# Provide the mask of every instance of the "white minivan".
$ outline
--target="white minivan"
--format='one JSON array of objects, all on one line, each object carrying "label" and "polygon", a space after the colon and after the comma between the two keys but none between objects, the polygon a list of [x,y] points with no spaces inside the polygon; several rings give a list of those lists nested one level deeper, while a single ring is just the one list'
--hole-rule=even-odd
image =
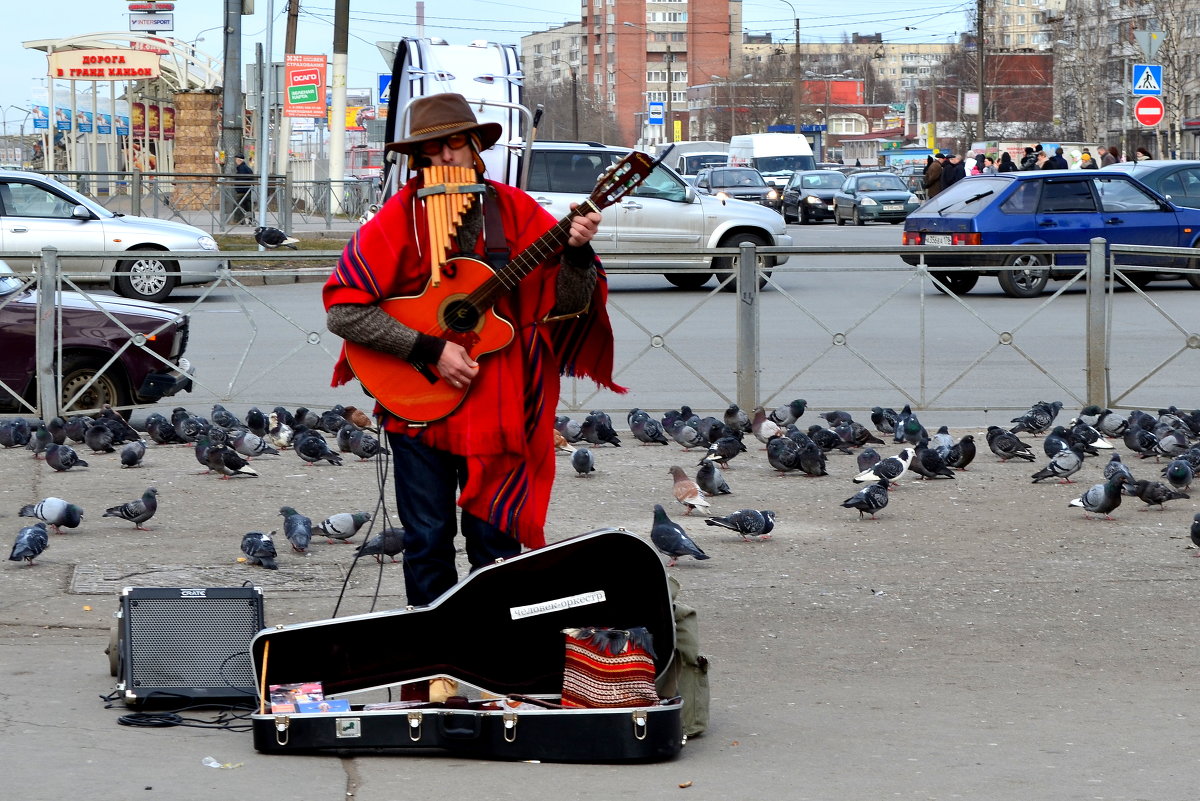
[{"label": "white minivan", "polygon": [[782,192],[791,176],[797,170],[816,170],[816,163],[808,139],[800,134],[776,133],[761,133],[759,134],[736,135],[731,138],[729,152],[729,166],[749,166],[757,169],[768,182],[774,184]]}]

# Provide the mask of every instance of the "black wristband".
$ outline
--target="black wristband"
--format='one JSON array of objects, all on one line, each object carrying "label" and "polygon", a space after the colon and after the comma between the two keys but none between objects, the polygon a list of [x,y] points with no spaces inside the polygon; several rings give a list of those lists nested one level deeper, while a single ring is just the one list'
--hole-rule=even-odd
[{"label": "black wristband", "polygon": [[563,263],[577,269],[586,269],[594,265],[596,256],[595,252],[590,243],[585,243],[584,245],[578,246],[572,246],[568,245],[563,248],[561,259]]},{"label": "black wristband", "polygon": [[411,349],[408,361],[415,363],[419,363],[427,365],[435,365],[438,361],[448,340],[422,333],[417,333],[416,340]]}]

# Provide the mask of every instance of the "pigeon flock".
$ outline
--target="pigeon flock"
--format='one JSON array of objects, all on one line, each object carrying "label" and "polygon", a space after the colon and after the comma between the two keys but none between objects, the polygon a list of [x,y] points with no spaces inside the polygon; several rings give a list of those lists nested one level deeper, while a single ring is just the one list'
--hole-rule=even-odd
[{"label": "pigeon flock", "polygon": [[[349,455],[365,461],[387,454],[368,415],[355,407],[338,405],[323,413],[301,407],[293,412],[278,406],[267,415],[253,407],[242,420],[217,403],[206,418],[179,406],[168,417],[156,412],[146,417],[145,432],[136,430],[107,404],[99,413],[40,421],[17,417],[0,421],[0,449],[31,452],[34,459],[43,460],[57,473],[86,470],[98,476],[110,466],[124,470],[140,468],[153,457],[155,447],[190,446],[203,475],[217,474],[222,480],[256,478],[262,471],[286,469],[280,463],[290,459],[293,466],[340,466]],[[85,519],[84,508],[66,498],[51,496],[21,506],[18,517],[33,519],[18,531],[9,560],[30,565],[50,546],[52,535],[80,529]],[[367,511],[338,511],[317,523],[286,504],[279,508],[283,533],[293,555],[306,556],[313,534],[325,536],[327,544],[348,543],[373,517]],[[137,531],[147,531],[160,506],[160,489],[149,485],[138,498],[115,498],[100,516],[130,522]],[[278,569],[273,532],[249,532],[241,537],[239,561],[269,569]],[[396,556],[401,550],[392,543],[402,541],[402,530],[387,530],[357,549],[357,555]],[[70,495],[65,486],[59,494]],[[171,503],[169,491],[163,502]]]},{"label": "pigeon flock", "polygon": [[[1063,507],[1082,509],[1084,518],[1112,519],[1123,498],[1138,498],[1146,509],[1162,510],[1172,501],[1189,498],[1187,491],[1200,465],[1200,410],[1161,409],[1156,416],[1139,410],[1124,414],[1090,405],[1069,421],[1059,421],[1063,402],[1038,401],[1006,426],[991,425],[984,431],[955,438],[946,426],[926,427],[908,405],[898,412],[890,408],[872,407],[869,424],[842,410],[821,412],[810,426],[800,422],[808,410],[806,400],[798,399],[772,410],[760,406],[747,412],[731,404],[721,416],[702,416],[685,406],[656,415],[636,407],[627,413],[628,430],[641,446],[662,446],[699,459],[695,470],[685,469],[686,461],[670,466],[670,496],[664,484],[654,499],[650,539],[673,567],[682,557],[707,560],[700,531],[689,532],[666,513],[673,499],[686,518],[699,509],[707,526],[733,531],[745,541],[768,540],[775,525],[775,511],[734,507],[737,466],[763,466],[780,476],[794,473],[807,478],[847,479],[862,486],[840,504],[866,522],[887,520],[889,501],[906,481],[952,480],[988,451],[1001,463],[1028,464],[1027,481],[1086,487],[1081,492],[1064,488]],[[578,422],[562,414],[555,421],[555,437],[560,450],[576,449],[570,459],[578,475],[603,476],[604,444],[621,445],[606,413],[595,409]],[[1117,443],[1130,452],[1126,459],[1139,461],[1138,473],[1155,472],[1137,479],[1116,449]],[[1189,530],[1192,541],[1200,550],[1200,513]]]}]

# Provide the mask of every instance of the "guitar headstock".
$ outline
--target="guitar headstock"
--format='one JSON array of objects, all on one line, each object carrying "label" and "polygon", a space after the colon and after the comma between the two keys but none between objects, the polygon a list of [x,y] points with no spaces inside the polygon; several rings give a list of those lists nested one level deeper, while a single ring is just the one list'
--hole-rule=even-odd
[{"label": "guitar headstock", "polygon": [[637,151],[632,151],[619,162],[608,169],[600,178],[595,188],[589,196],[589,201],[598,209],[603,209],[615,203],[642,183],[662,159],[653,159],[647,154]]}]

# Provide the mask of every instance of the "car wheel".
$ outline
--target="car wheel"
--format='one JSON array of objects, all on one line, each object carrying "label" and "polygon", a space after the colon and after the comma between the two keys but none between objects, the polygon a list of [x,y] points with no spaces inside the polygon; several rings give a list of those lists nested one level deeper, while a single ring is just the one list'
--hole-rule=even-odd
[{"label": "car wheel", "polygon": [[[1191,286],[1196,289],[1200,289],[1200,273],[1194,273],[1187,275],[1186,279]],[[1200,268],[1200,264],[1194,264],[1193,268]]]},{"label": "car wheel", "polygon": [[812,222],[811,218],[804,208],[801,207],[798,211],[798,216],[799,224],[806,225]]},{"label": "car wheel", "polygon": [[1049,259],[1041,254],[1022,254],[1008,257],[1005,265],[1016,269],[1001,270],[998,274],[998,282],[1007,296],[1017,298],[1029,298],[1039,296],[1044,290],[1049,280]]},{"label": "car wheel", "polygon": [[977,283],[979,277],[977,273],[959,272],[946,273],[942,272],[935,272],[930,275],[942,283],[940,284],[934,283],[935,288],[944,294],[948,292],[957,295],[962,295],[971,291]]},{"label": "car wheel", "polygon": [[895,225],[900,223],[904,221],[902,220],[890,220],[891,224]]},{"label": "car wheel", "polygon": [[858,207],[857,206],[852,209],[852,215],[853,223],[857,226],[861,226],[865,225],[865,220],[862,218]]},{"label": "car wheel", "polygon": [[798,215],[789,214],[788,208],[785,204],[781,206],[781,213],[784,218],[786,224],[791,224],[799,221]]},{"label": "car wheel", "polygon": [[[82,355],[69,355],[64,358],[62,374],[62,392],[60,403],[63,413],[86,409],[100,409],[105,403],[115,407],[132,405],[132,398],[123,376],[119,375],[115,365],[99,376],[74,404],[67,406],[68,401],[96,375],[103,363],[99,357],[90,357]],[[128,415],[128,411],[121,414]]]},{"label": "car wheel", "polygon": [[179,268],[177,262],[146,256],[119,262],[116,271],[130,274],[117,276],[114,284],[116,292],[124,297],[154,302],[165,301],[178,283]]},{"label": "car wheel", "polygon": [[840,207],[835,206],[833,213],[833,217],[836,225],[840,226],[844,225],[844,221],[839,212]]},{"label": "car wheel", "polygon": [[712,275],[706,272],[698,272],[696,273],[675,273],[663,274],[667,281],[676,287],[686,290],[697,290],[704,286]]},{"label": "car wheel", "polygon": [[[752,244],[757,247],[770,246],[770,242],[760,235],[751,233],[740,233],[727,236],[719,243],[718,247],[739,247],[743,244]],[[719,282],[725,280],[733,270],[733,257],[714,257],[713,262],[714,274]],[[756,267],[760,272],[759,289],[766,287],[766,280],[770,273],[770,268],[774,266],[774,258],[759,255]],[[735,278],[722,287],[722,291],[733,292],[737,290],[737,282]]]},{"label": "car wheel", "polygon": [[1145,290],[1154,279],[1154,274],[1146,271],[1132,271],[1122,272],[1126,279],[1134,286],[1140,289]]}]

